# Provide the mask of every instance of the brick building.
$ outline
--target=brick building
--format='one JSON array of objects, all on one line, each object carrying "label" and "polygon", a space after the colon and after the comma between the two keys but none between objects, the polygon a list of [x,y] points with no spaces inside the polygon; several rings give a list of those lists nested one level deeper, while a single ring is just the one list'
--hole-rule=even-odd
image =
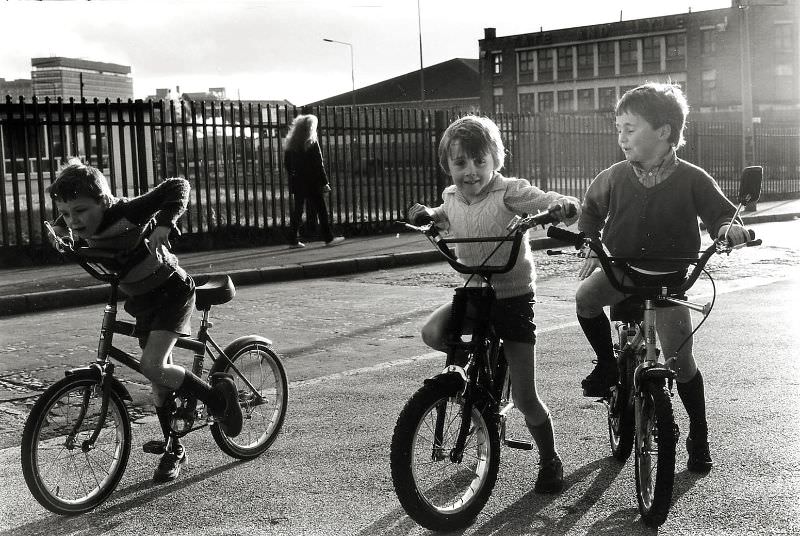
[{"label": "brick building", "polygon": [[67,99],[72,97],[78,100],[83,97],[89,100],[96,98],[102,101],[108,98],[112,100],[120,99],[125,100],[133,98],[133,89],[130,66],[72,58],[58,57],[47,57],[45,58],[31,58],[33,92],[41,101],[46,97],[55,98],[60,97]]},{"label": "brick building", "polygon": [[[749,30],[753,110],[755,116],[786,117],[800,117],[800,59],[798,31],[798,0],[734,0],[731,8],[720,9],[499,37],[493,28],[486,28],[479,43],[481,83],[480,98],[482,111],[528,113],[597,111],[611,110],[623,91],[647,81],[673,81],[683,86],[693,110],[718,113],[741,112],[742,95],[743,29],[745,19]],[[750,5],[745,9],[736,6],[740,3]]]}]

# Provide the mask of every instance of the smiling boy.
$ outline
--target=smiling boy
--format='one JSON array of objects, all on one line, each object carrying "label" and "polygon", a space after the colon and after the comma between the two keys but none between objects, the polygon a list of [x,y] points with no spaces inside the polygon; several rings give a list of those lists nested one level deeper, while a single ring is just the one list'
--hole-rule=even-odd
[{"label": "smiling boy", "polygon": [[[587,190],[578,226],[590,238],[601,239],[612,256],[643,259],[631,265],[640,285],[683,278],[688,267],[683,263],[652,261],[647,259],[673,257],[697,257],[701,240],[697,217],[704,222],[711,236],[722,237],[730,227],[728,239],[735,244],[747,242],[748,235],[740,221],[731,221],[736,209],[720,190],[715,180],[702,169],[677,157],[676,150],[682,146],[688,105],[679,87],[672,84],[647,83],[626,92],[616,106],[616,124],[618,143],[626,159],[599,173]],[[692,471],[703,472],[712,469],[712,460],[709,452],[703,377],[695,362],[692,352],[692,326],[689,310],[682,306],[659,308],[657,331],[665,356],[677,354],[677,390],[690,419],[690,430],[687,438],[688,468]],[[605,396],[616,382],[617,372],[611,337],[610,323],[602,307],[617,303],[627,297],[612,287],[603,270],[595,271],[599,264],[598,259],[590,254],[579,271],[581,282],[576,294],[576,311],[579,322],[597,357],[597,366],[582,382],[584,396]]]}]

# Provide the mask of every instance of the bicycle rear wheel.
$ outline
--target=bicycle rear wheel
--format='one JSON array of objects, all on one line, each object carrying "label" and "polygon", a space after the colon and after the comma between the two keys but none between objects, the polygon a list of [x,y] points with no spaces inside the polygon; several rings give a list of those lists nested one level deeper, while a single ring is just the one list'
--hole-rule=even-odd
[{"label": "bicycle rear wheel", "polygon": [[[496,417],[487,411],[483,412],[473,407],[470,417],[470,427],[461,461],[454,460],[451,456],[462,422],[464,400],[459,394],[459,388],[430,382],[412,396],[398,417],[391,444],[391,469],[394,487],[400,503],[411,518],[424,527],[434,530],[451,530],[471,524],[488,500],[496,481],[499,466],[500,448]],[[441,426],[441,434],[437,437],[437,418]]]},{"label": "bicycle rear wheel", "polygon": [[243,415],[243,427],[241,433],[235,437],[228,437],[216,423],[211,426],[212,435],[220,449],[231,457],[242,459],[252,459],[266,451],[276,439],[284,421],[288,403],[288,382],[284,368],[279,358],[267,342],[255,339],[248,339],[240,341],[235,341],[225,349],[225,353],[236,368],[239,373],[223,360],[217,360],[210,373],[221,372],[231,374],[238,390],[240,403]]},{"label": "bicycle rear wheel", "polygon": [[[101,387],[94,378],[66,377],[47,389],[34,405],[25,425],[21,445],[21,461],[26,484],[36,500],[50,511],[64,515],[73,515],[87,512],[102,503],[115,489],[124,473],[130,452],[132,439],[129,416],[123,400],[114,390],[109,393],[107,411],[102,408],[103,395]],[[99,434],[94,441],[89,440],[95,433]]]},{"label": "bicycle rear wheel", "polygon": [[635,474],[636,487],[640,513],[646,526],[657,527],[663,524],[667,517],[671,503],[674,481],[676,434],[671,400],[668,392],[663,383],[650,381],[642,384],[642,396],[635,399],[636,427]]}]

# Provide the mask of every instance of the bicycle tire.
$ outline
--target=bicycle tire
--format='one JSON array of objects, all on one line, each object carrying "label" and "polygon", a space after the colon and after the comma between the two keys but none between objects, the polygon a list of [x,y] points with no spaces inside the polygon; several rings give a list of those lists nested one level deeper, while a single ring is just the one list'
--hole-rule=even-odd
[{"label": "bicycle tire", "polygon": [[228,437],[217,423],[211,425],[211,433],[219,448],[231,457],[245,460],[257,457],[266,451],[276,439],[282,427],[286,415],[288,403],[288,381],[283,364],[268,342],[253,337],[235,341],[225,348],[224,352],[239,371],[258,392],[262,398],[258,399],[249,387],[236,372],[222,359],[216,361],[212,367],[210,373],[222,372],[231,374],[238,390],[240,403],[243,415],[243,427],[241,433],[235,437]]},{"label": "bicycle tire", "polygon": [[[635,480],[640,513],[644,524],[650,527],[658,527],[666,521],[671,504],[674,482],[676,435],[671,400],[663,381],[649,381],[642,384],[641,397],[636,398],[636,447]],[[657,458],[653,464],[653,455]]]},{"label": "bicycle tire", "polygon": [[[489,410],[481,412],[473,406],[471,418],[471,430],[467,440],[462,463],[452,462],[447,446],[455,442],[460,427],[464,401],[459,395],[459,387],[433,382],[425,385],[410,398],[398,417],[391,442],[391,471],[395,492],[406,513],[418,524],[432,530],[451,530],[468,526],[473,522],[488,500],[496,482],[499,466],[500,446],[496,415]],[[434,430],[437,412],[443,408],[445,425],[441,449],[432,450],[435,440]],[[443,467],[446,463],[453,467]]]},{"label": "bicycle tire", "polygon": [[[125,471],[132,443],[130,419],[124,402],[118,393],[111,389],[105,423],[91,450],[81,444],[91,436],[98,421],[102,405],[102,388],[96,379],[67,377],[54,384],[43,393],[34,405],[24,427],[21,445],[21,461],[25,481],[34,498],[49,511],[63,515],[76,515],[90,511],[105,501],[117,486]],[[78,431],[73,440],[70,433],[77,423],[83,409],[85,413]]]},{"label": "bicycle tire", "polygon": [[616,387],[612,392],[608,404],[608,411],[607,418],[608,424],[609,442],[613,457],[621,462],[625,462],[631,454],[634,441],[634,414],[632,394],[633,386],[633,370],[635,366],[630,350],[624,350],[618,353],[618,363],[624,377],[621,377]]}]

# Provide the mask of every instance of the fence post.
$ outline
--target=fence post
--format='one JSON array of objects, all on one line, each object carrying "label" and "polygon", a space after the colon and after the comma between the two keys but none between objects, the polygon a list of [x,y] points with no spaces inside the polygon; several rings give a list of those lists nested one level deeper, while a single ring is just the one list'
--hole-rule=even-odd
[{"label": "fence post", "polygon": [[448,177],[438,163],[438,148],[444,133],[449,123],[447,113],[441,109],[434,112],[434,122],[433,126],[434,136],[434,145],[433,150],[436,172],[437,200],[441,198],[442,191],[448,186],[450,182]]},{"label": "fence post", "polygon": [[147,141],[144,123],[144,103],[140,98],[134,101],[134,112],[133,116],[134,124],[134,129],[136,133],[136,156],[138,163],[138,173],[134,178],[138,186],[138,190],[137,195],[141,195],[148,190],[147,181],[148,170],[147,161]]}]

